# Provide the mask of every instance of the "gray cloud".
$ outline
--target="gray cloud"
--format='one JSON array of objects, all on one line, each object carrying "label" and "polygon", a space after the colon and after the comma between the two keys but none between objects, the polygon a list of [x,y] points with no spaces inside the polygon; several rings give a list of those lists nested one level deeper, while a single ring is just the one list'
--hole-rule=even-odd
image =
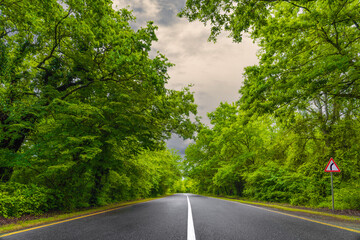
[{"label": "gray cloud", "polygon": [[136,27],[144,26],[147,21],[154,21],[156,25],[161,26],[171,26],[179,20],[177,14],[185,5],[186,0],[113,0],[113,7],[118,8],[130,7],[137,19],[136,23]]},{"label": "gray cloud", "polygon": [[184,158],[185,154],[185,150],[189,144],[195,142],[192,140],[188,140],[190,139],[184,140],[178,136],[177,135],[173,135],[171,139],[167,141],[167,146],[169,149],[173,149],[177,150],[180,155]]},{"label": "gray cloud", "polygon": [[161,10],[160,11],[159,17],[157,23],[162,26],[170,26],[178,21],[178,19],[176,16],[179,11],[185,6],[185,0],[172,0],[174,1],[166,0],[158,0],[158,6],[159,4]]}]

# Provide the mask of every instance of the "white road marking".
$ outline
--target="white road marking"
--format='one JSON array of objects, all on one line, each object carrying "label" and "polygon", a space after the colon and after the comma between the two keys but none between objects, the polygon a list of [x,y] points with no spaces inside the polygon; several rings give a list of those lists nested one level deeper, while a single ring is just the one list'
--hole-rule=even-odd
[{"label": "white road marking", "polygon": [[191,205],[189,199],[190,198],[186,195],[187,196],[188,208],[188,218],[187,235],[187,240],[196,240],[194,227],[192,214]]}]

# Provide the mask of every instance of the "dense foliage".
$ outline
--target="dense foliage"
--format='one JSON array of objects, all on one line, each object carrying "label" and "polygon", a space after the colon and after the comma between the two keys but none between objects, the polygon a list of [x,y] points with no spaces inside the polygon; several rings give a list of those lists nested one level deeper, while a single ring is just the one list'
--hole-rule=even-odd
[{"label": "dense foliage", "polygon": [[180,14],[191,21],[198,20],[212,25],[210,40],[214,40],[222,29],[228,30],[235,41],[240,42],[244,33],[249,33],[260,47],[258,65],[245,68],[244,85],[240,90],[241,98],[236,104],[222,104],[209,116],[214,127],[202,129],[198,135],[196,142],[187,149],[186,156],[187,175],[198,182],[198,191],[244,196],[267,201],[276,201],[315,206],[327,206],[331,205],[330,194],[329,174],[324,173],[324,169],[331,156],[337,162],[342,172],[335,175],[335,196],[337,208],[347,208],[360,209],[360,147],[359,143],[360,129],[359,119],[360,95],[359,83],[360,71],[359,58],[360,54],[359,1],[297,0],[282,0],[268,1],[188,0],[186,6]]},{"label": "dense foliage", "polygon": [[150,21],[146,26],[135,31],[129,24],[135,19],[127,9],[115,11],[110,0],[61,1],[55,0],[5,0],[0,2],[0,187],[0,214],[6,217],[34,214],[53,209],[70,209],[105,204],[111,202],[160,195],[170,191],[174,182],[180,178],[178,167],[178,157],[165,149],[165,140],[175,133],[185,138],[191,138],[198,125],[190,120],[190,114],[197,114],[193,96],[188,88],[178,91],[165,89],[168,78],[167,69],[173,65],[160,53],[152,59],[149,55],[152,42],[157,40],[155,33],[156,27]]},{"label": "dense foliage", "polygon": [[[330,157],[331,147],[326,145],[323,134],[319,128],[300,114],[296,115],[294,122],[289,126],[278,121],[270,115],[265,115],[249,119],[244,111],[234,104],[221,104],[215,112],[209,114],[213,128],[204,127],[199,133],[196,139],[196,143],[190,145],[186,150],[185,173],[194,183],[191,190],[196,192],[223,195],[233,195],[257,200],[290,203],[296,205],[305,205],[315,207],[331,207],[330,174],[323,172]],[[360,126],[359,122],[352,121],[347,122],[346,118],[333,127],[338,130],[333,135],[341,139],[342,143],[338,143],[335,153],[331,155],[335,159],[342,173],[334,173],[336,208],[347,209],[360,209],[360,177],[359,170],[360,166],[359,155],[360,149],[359,136]],[[349,145],[346,149],[343,144]]]}]

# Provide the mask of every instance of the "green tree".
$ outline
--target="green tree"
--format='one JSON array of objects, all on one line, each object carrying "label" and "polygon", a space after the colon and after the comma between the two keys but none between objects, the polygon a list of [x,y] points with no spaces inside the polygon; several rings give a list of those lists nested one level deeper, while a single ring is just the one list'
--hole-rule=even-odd
[{"label": "green tree", "polygon": [[[129,23],[135,18],[126,10],[114,11],[110,0],[80,2],[76,1],[30,1],[26,0],[18,1],[5,0],[0,3],[2,23],[0,31],[2,52],[1,73],[1,98],[0,179],[4,182],[9,180],[15,166],[19,165],[19,152],[23,146],[32,144],[26,140],[35,136],[39,126],[47,121],[69,130],[62,135],[68,141],[70,137],[82,138],[75,143],[85,145],[90,141],[96,141],[96,151],[101,151],[95,158],[102,159],[107,158],[110,143],[114,142],[113,135],[118,134],[115,140],[120,141],[129,137],[143,147],[155,149],[164,146],[163,141],[170,137],[171,132],[176,132],[185,137],[191,137],[195,126],[190,120],[190,113],[196,113],[196,106],[188,88],[183,91],[166,90],[165,85],[168,79],[167,70],[171,65],[161,53],[155,58],[148,57],[152,42],[157,40],[155,33],[156,27],[150,21],[147,26],[134,32]],[[95,164],[94,166],[101,175],[108,171]],[[82,151],[74,155],[82,156]],[[50,127],[50,132],[57,127]],[[60,122],[56,120],[60,115]]]},{"label": "green tree", "polygon": [[190,145],[186,150],[185,173],[191,178],[197,181],[200,192],[211,192],[219,194],[236,195],[241,196],[245,185],[245,179],[248,173],[252,171],[262,164],[267,154],[267,148],[270,143],[271,129],[270,124],[272,123],[268,117],[259,118],[249,122],[245,122],[245,115],[236,104],[221,103],[219,107],[213,112],[208,114],[213,125],[213,129],[203,128],[198,134],[195,143]]},{"label": "green tree", "polygon": [[[136,18],[126,9],[115,11],[110,0],[97,0],[75,1],[71,0],[55,1],[4,0],[0,2],[0,77],[1,81],[0,96],[0,187],[3,191],[0,195],[0,212],[8,217],[41,212],[53,209],[72,209],[106,204],[112,202],[159,195],[167,193],[179,178],[178,156],[165,150],[165,140],[175,133],[185,138],[191,138],[199,125],[190,118],[197,113],[193,95],[188,86],[180,91],[166,89],[168,78],[167,69],[173,65],[160,53],[154,57],[149,56],[152,43],[157,40],[155,33],[157,27],[151,22],[136,31],[129,24]],[[34,192],[39,192],[35,201],[17,201]],[[14,191],[16,187],[23,190]]]}]

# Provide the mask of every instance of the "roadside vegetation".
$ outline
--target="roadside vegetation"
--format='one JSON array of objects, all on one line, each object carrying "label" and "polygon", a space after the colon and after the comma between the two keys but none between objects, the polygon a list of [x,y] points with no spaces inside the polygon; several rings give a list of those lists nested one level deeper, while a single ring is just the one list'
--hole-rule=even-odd
[{"label": "roadside vegetation", "polygon": [[130,25],[135,19],[131,12],[125,9],[117,11],[112,8],[112,0],[85,1],[59,0],[5,0],[0,3],[0,215],[6,218],[19,217],[25,215],[38,215],[50,211],[63,211],[68,212],[78,209],[162,195],[173,190],[174,183],[182,177],[179,168],[180,156],[166,148],[165,142],[173,132],[185,138],[191,138],[197,127],[196,121],[191,121],[190,116],[197,113],[193,95],[188,88],[178,91],[165,88],[168,78],[167,69],[173,65],[161,53],[150,58],[151,44],[157,40],[155,33],[157,27],[150,22],[142,28],[134,30]]},{"label": "roadside vegetation", "polygon": [[245,197],[249,199],[315,207],[331,207],[330,173],[324,173],[325,166],[332,156],[342,172],[334,174],[335,209],[360,209],[360,78],[360,26],[360,6],[358,1],[299,0],[295,1],[224,1],[188,0],[184,9],[179,15],[192,21],[197,20],[211,25],[211,34],[209,40],[216,41],[216,36],[223,30],[228,31],[235,42],[241,42],[243,34],[249,34],[260,47],[258,55],[259,64],[245,69],[243,86],[240,90],[240,99],[234,103],[223,103],[213,112],[208,114],[212,127],[203,126],[196,138],[196,142],[188,147],[184,164],[185,172],[193,192]]}]

